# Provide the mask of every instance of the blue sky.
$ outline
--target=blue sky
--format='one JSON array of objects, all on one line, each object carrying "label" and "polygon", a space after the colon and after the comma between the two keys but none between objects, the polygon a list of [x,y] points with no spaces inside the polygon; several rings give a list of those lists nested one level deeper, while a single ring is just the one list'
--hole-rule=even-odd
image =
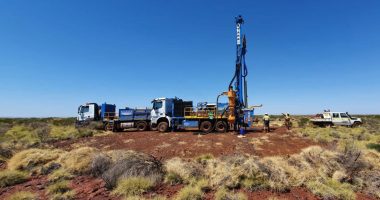
[{"label": "blue sky", "polygon": [[319,0],[215,1],[193,0],[184,1],[166,0],[148,1],[50,0],[42,1],[0,0],[0,116],[17,117],[75,116],[78,105],[87,102],[109,102],[121,107],[149,107],[152,99],[158,97],[179,97],[189,100],[215,102],[217,95],[226,89],[233,74],[235,61],[235,31],[234,17],[240,13],[245,19],[243,30],[247,37],[248,52],[246,58],[249,70],[248,81],[249,104],[264,104],[257,112],[307,114],[317,113],[326,108],[354,113],[380,113],[380,11],[380,1]]}]

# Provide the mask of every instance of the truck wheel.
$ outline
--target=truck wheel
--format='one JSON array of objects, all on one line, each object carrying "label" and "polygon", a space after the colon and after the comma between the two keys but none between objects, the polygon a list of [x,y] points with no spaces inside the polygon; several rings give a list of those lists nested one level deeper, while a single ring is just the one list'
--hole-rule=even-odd
[{"label": "truck wheel", "polygon": [[359,122],[354,122],[351,126],[353,128],[358,127],[362,124]]},{"label": "truck wheel", "polygon": [[218,132],[223,133],[227,131],[227,124],[223,121],[218,121],[215,126],[215,130]]},{"label": "truck wheel", "polygon": [[150,130],[155,131],[159,130],[158,129],[158,126],[156,125],[152,125],[154,124],[150,125]]},{"label": "truck wheel", "polygon": [[166,122],[161,122],[159,123],[157,128],[159,132],[166,132],[168,129],[168,123]]},{"label": "truck wheel", "polygon": [[144,121],[140,121],[142,122],[137,122],[136,127],[138,131],[146,131],[148,126],[146,122]]},{"label": "truck wheel", "polygon": [[200,130],[205,133],[208,133],[212,131],[213,127],[211,122],[209,121],[203,121],[200,126]]}]

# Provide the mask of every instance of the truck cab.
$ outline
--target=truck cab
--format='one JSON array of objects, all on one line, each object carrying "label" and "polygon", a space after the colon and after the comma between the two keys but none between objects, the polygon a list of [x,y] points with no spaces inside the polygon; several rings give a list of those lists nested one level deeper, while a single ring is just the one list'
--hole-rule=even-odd
[{"label": "truck cab", "polygon": [[78,108],[77,118],[76,121],[79,122],[91,121],[95,121],[99,120],[100,115],[99,111],[99,107],[98,104],[94,103],[85,103],[87,104],[80,105]]},{"label": "truck cab", "polygon": [[102,121],[115,116],[115,110],[116,106],[112,104],[103,103],[100,107],[97,103],[86,103],[84,104],[79,106],[77,115],[76,124],[77,125],[79,126],[86,125],[91,121],[98,121],[102,120]]},{"label": "truck cab", "polygon": [[157,98],[152,101],[153,107],[151,111],[151,125],[152,129],[158,129],[158,131],[163,132],[167,131],[170,128],[175,128],[178,123],[181,123],[184,118],[184,113],[185,107],[192,107],[192,101],[183,101],[182,99],[176,98]]}]

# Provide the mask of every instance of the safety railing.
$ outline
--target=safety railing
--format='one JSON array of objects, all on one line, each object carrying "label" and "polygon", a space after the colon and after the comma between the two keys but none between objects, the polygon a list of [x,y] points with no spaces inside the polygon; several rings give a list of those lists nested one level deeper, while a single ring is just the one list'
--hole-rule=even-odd
[{"label": "safety railing", "polygon": [[118,119],[117,118],[116,113],[114,112],[105,112],[103,116],[103,119],[107,121],[112,120]]},{"label": "safety railing", "polygon": [[[216,114],[216,109],[215,107],[209,108],[195,109],[192,107],[187,107],[185,108],[184,109],[184,117],[191,118],[215,118]],[[225,117],[227,116],[226,113],[222,116],[220,116],[222,113],[222,111],[219,111],[218,113],[218,117]]]}]

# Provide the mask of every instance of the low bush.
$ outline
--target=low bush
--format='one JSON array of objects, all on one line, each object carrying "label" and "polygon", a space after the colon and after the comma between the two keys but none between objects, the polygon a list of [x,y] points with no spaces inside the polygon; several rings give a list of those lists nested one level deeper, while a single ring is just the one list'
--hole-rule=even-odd
[{"label": "low bush", "polygon": [[244,180],[255,179],[264,181],[262,182],[257,182],[257,187],[262,184],[266,184],[264,178],[266,175],[261,172],[258,165],[258,159],[254,157],[234,156],[221,158],[215,159],[211,159],[206,167],[206,176],[209,178],[211,187],[218,187],[223,186],[231,189],[233,188],[237,188],[241,186]]},{"label": "low bush", "polygon": [[106,171],[110,168],[113,163],[111,158],[105,154],[101,153],[96,155],[95,154],[93,161],[92,159],[91,168],[91,174],[96,177],[100,176]]},{"label": "low bush", "polygon": [[319,180],[311,181],[306,184],[306,187],[313,193],[320,196],[324,199],[335,199],[350,200],[354,200],[356,196],[352,189],[352,185],[345,183],[341,183],[335,180],[331,179],[326,179],[328,180]]},{"label": "low bush", "polygon": [[97,149],[89,147],[80,147],[82,148],[75,149],[62,155],[59,160],[59,162],[63,164],[62,165],[69,173],[78,174],[89,174],[91,171],[91,166],[93,158],[96,154],[98,151]]},{"label": "low bush", "polygon": [[223,187],[222,187],[218,189],[215,194],[215,200],[247,200],[248,198],[245,194],[241,192],[237,193],[232,192]]},{"label": "low bush", "polygon": [[55,182],[47,187],[47,192],[50,197],[51,200],[70,200],[74,199],[75,195],[75,193],[69,186],[69,181],[65,180],[60,180],[62,181]]},{"label": "low bush", "polygon": [[78,138],[80,134],[80,132],[73,126],[52,126],[51,128],[50,137],[51,139],[56,140],[60,140]]},{"label": "low bush", "polygon": [[299,119],[298,123],[298,127],[302,127],[302,128],[307,126],[310,120],[308,119],[310,118],[303,117]]},{"label": "low bush", "polygon": [[204,195],[202,191],[199,187],[195,186],[188,185],[190,186],[186,186],[180,190],[177,194],[174,199],[177,200],[201,200],[203,196]]},{"label": "low bush", "polygon": [[2,170],[4,171],[0,171],[0,188],[10,186],[21,183],[25,182],[28,178],[28,176],[24,173],[19,171],[13,170]]},{"label": "low bush", "polygon": [[167,160],[164,164],[165,168],[168,173],[177,175],[181,178],[182,182],[188,183],[195,179],[199,178],[202,174],[202,167],[193,162],[188,162],[183,160],[183,159],[177,157]]},{"label": "low bush", "polygon": [[169,183],[171,185],[179,184],[182,183],[182,179],[178,174],[170,172],[169,172],[165,174],[165,178],[164,182],[167,183]]},{"label": "low bush", "polygon": [[19,191],[21,192],[17,192],[11,195],[8,199],[9,200],[37,200],[39,199],[37,195],[33,193],[25,191]]},{"label": "low bush", "polygon": [[10,159],[8,163],[8,167],[9,169],[18,170],[24,170],[31,171],[31,170],[44,165],[47,163],[57,159],[63,152],[64,151],[55,149],[54,150],[48,149],[36,149],[32,148],[34,149],[30,149],[22,151],[16,154]]},{"label": "low bush", "polygon": [[195,158],[195,159],[199,164],[206,165],[208,160],[214,159],[214,156],[211,154],[205,154],[201,155]]},{"label": "low bush", "polygon": [[270,158],[265,158],[261,160],[260,167],[263,172],[267,175],[268,179],[265,183],[269,185],[269,188],[277,192],[284,192],[290,189],[290,187],[294,184],[292,179],[296,173],[298,173],[295,169],[291,169],[286,163],[285,161],[278,157],[268,157]]},{"label": "low bush", "polygon": [[58,182],[64,180],[70,180],[74,178],[74,176],[72,174],[61,168],[62,169],[59,169],[55,171],[48,175],[48,181],[53,183],[54,182]]},{"label": "low bush", "polygon": [[21,125],[16,125],[2,135],[0,135],[0,141],[2,141],[2,145],[6,147],[6,146],[10,147],[14,149],[20,149],[29,148],[35,146],[37,146],[40,142],[40,141],[37,135],[33,130],[33,129],[27,126]]},{"label": "low bush", "polygon": [[151,180],[147,178],[141,177],[128,177],[130,178],[122,179],[117,183],[117,187],[112,192],[114,195],[126,197],[136,195],[140,195],[146,192],[151,189],[154,185],[154,181]]},{"label": "low bush", "polygon": [[[105,172],[102,175],[103,180],[106,182],[106,188],[114,188],[118,180],[122,178],[135,177],[145,177],[157,181],[161,180],[163,175],[163,170],[161,162],[153,157],[145,154],[128,151],[123,153],[120,151],[111,152],[112,156],[111,157],[115,160],[115,164],[114,164]],[[116,159],[118,157],[114,155],[120,155],[120,160]]]}]

